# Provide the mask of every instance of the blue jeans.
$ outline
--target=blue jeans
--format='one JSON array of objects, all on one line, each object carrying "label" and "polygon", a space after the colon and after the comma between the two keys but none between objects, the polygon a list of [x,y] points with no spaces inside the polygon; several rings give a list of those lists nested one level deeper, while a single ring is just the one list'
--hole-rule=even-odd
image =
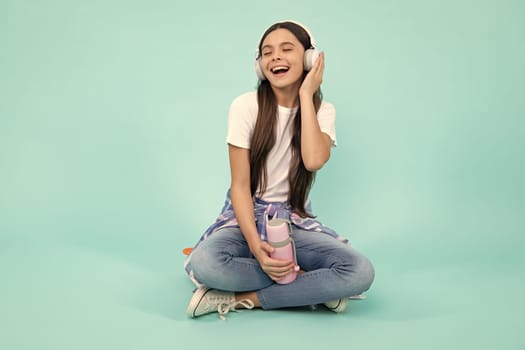
[{"label": "blue jeans", "polygon": [[249,250],[247,243],[239,228],[222,228],[200,243],[193,251],[190,264],[196,279],[208,287],[221,290],[237,292],[255,291],[263,309],[272,309],[319,304],[329,301],[360,294],[369,289],[374,279],[374,268],[368,259],[349,246],[326,234],[298,229],[293,226],[292,235],[295,242],[298,264],[304,272],[292,283],[283,285],[275,283],[262,269]]}]

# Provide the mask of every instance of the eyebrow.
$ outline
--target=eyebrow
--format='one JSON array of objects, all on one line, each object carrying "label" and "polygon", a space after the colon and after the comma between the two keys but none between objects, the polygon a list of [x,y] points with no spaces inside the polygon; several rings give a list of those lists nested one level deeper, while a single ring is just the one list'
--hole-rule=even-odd
[{"label": "eyebrow", "polygon": [[[290,45],[294,46],[296,45],[292,42],[288,41],[284,42],[283,42],[278,45],[279,46]],[[264,50],[266,48],[273,48],[273,46],[268,44],[267,44],[263,46],[262,46],[261,50]]]}]

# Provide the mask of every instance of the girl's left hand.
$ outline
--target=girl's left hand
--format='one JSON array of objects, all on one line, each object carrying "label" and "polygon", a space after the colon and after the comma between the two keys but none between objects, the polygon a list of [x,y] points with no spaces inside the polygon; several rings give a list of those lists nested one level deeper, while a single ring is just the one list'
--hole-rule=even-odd
[{"label": "girl's left hand", "polygon": [[320,86],[322,82],[324,71],[325,64],[324,61],[324,52],[320,52],[318,59],[315,62],[311,70],[307,74],[301,86],[299,91],[300,95],[304,94],[306,96],[313,96],[314,94]]}]

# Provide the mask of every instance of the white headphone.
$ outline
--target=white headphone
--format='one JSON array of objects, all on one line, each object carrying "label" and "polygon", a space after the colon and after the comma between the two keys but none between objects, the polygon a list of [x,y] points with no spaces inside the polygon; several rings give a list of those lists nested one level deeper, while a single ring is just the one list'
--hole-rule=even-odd
[{"label": "white headphone", "polygon": [[[319,55],[319,51],[317,50],[315,40],[313,36],[306,26],[296,21],[290,20],[279,22],[280,23],[289,22],[297,25],[304,29],[308,35],[311,43],[311,47],[305,50],[304,57],[304,68],[307,72],[312,68]],[[266,78],[263,72],[261,65],[261,53],[257,46],[254,66],[255,72],[259,80],[265,80]]]}]

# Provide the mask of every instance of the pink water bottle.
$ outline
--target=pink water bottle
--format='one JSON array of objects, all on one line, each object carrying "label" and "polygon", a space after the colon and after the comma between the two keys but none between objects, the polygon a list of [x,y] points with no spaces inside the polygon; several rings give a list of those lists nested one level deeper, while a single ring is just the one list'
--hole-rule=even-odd
[{"label": "pink water bottle", "polygon": [[[271,255],[272,258],[280,260],[293,260],[297,266],[295,251],[295,246],[292,237],[291,238],[290,224],[287,220],[276,218],[267,221],[266,234],[267,232],[268,243],[275,249]],[[285,284],[295,281],[297,275],[297,271],[294,270],[276,283]]]}]

